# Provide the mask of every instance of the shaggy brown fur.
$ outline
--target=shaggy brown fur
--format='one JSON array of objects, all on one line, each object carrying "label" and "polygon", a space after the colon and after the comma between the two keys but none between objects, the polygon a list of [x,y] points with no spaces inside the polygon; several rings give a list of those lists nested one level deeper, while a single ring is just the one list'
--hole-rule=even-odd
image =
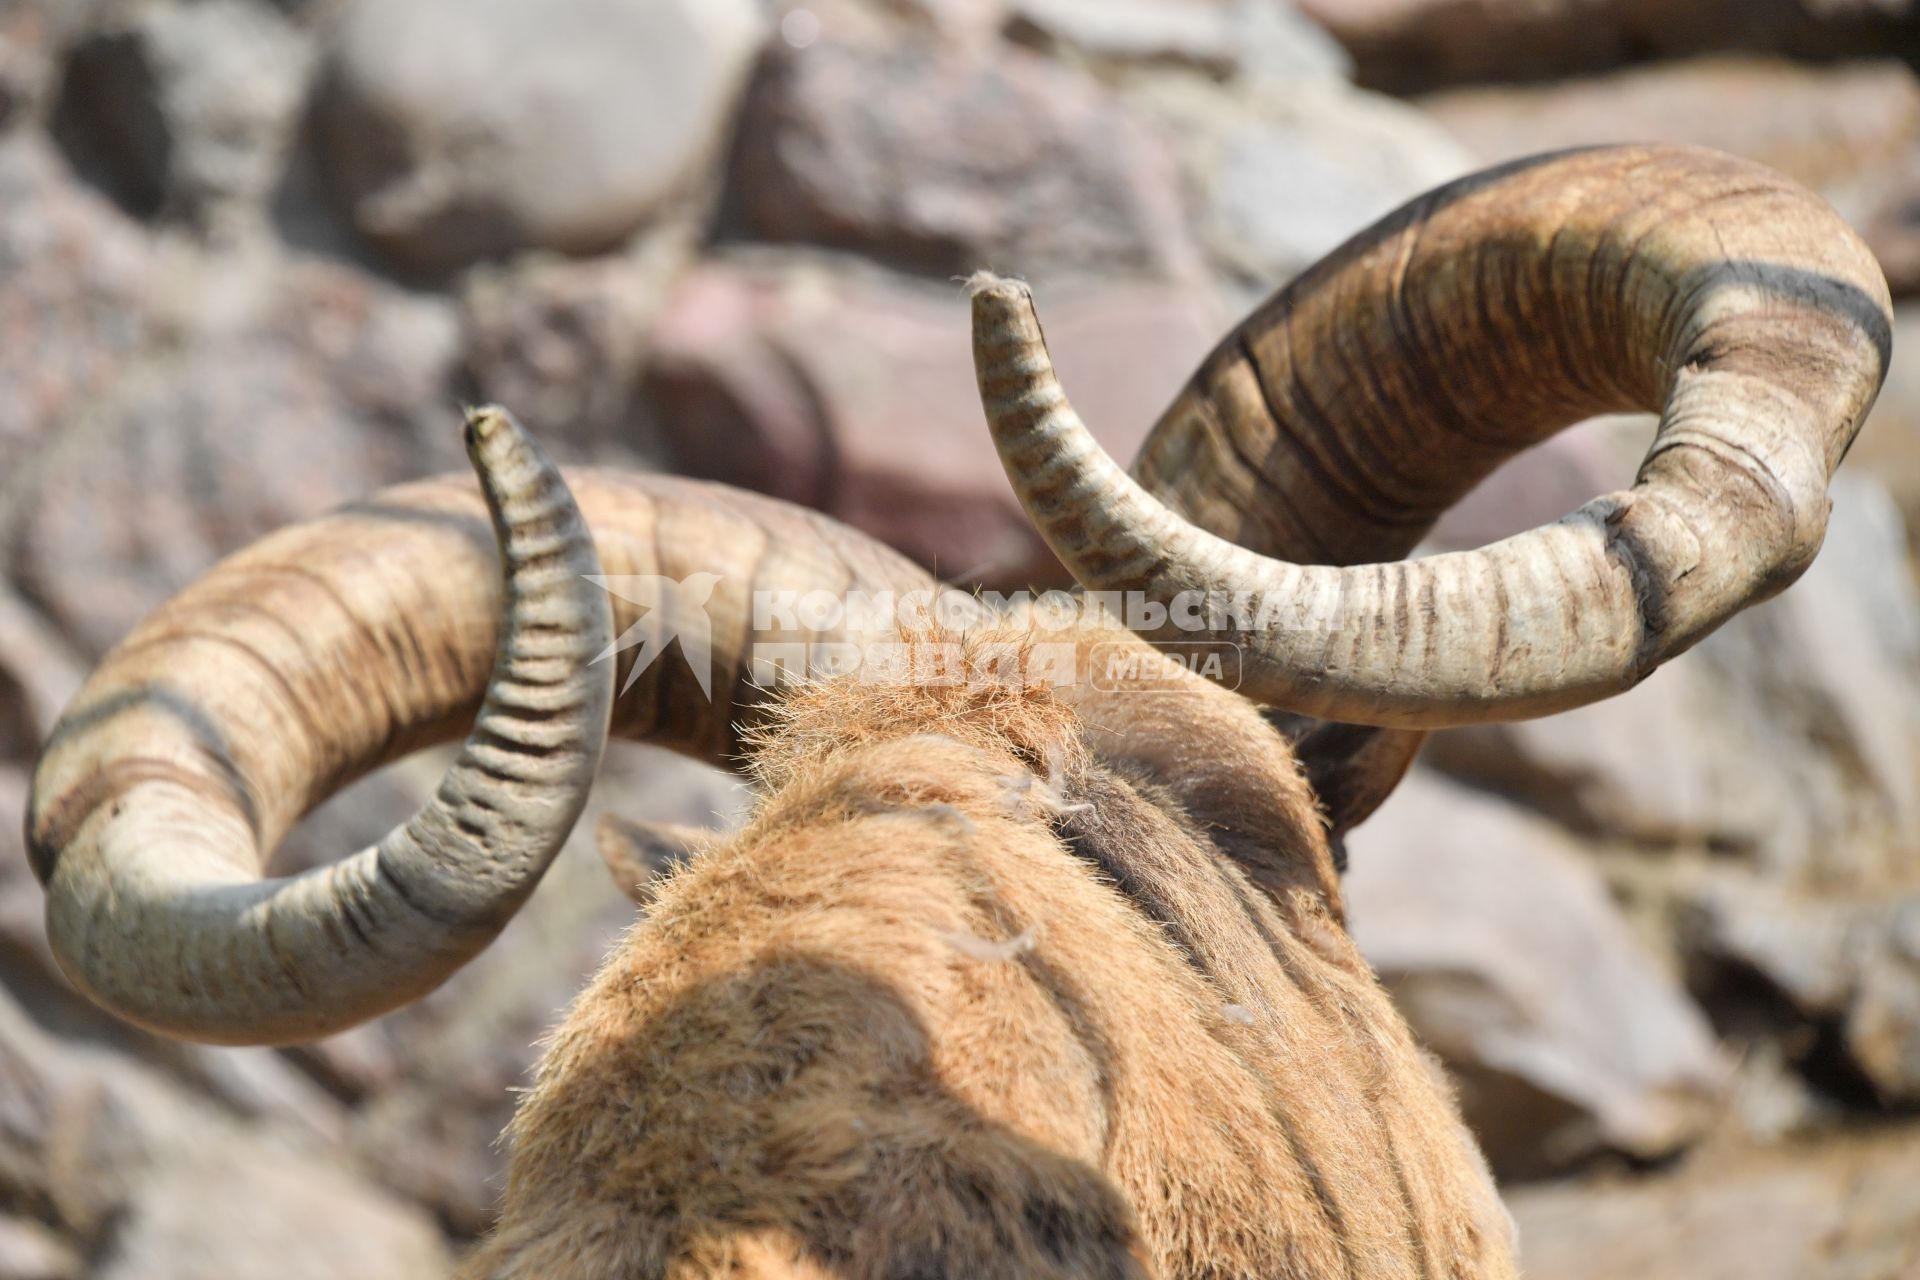
[{"label": "shaggy brown fur", "polygon": [[824,683],[795,694],[752,758],[767,795],[743,832],[697,854],[657,886],[651,908],[559,1028],[514,1126],[511,1177],[500,1227],[462,1272],[473,1280],[659,1277],[1496,1277],[1512,1274],[1510,1226],[1442,1083],[1345,934],[1322,825],[1283,739],[1237,696],[1176,675],[1172,692],[1077,693],[1074,706],[1043,690]]}]

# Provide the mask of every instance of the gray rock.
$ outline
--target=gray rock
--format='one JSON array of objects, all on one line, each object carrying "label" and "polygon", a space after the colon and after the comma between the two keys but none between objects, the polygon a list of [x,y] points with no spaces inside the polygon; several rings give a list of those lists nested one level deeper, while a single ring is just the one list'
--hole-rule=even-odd
[{"label": "gray rock", "polygon": [[449,380],[458,342],[451,303],[392,290],[356,273],[315,262],[269,263],[228,302],[211,302],[228,287],[212,269],[193,268],[189,295],[212,312],[143,362],[137,377],[123,378],[94,415],[70,427],[39,462],[36,481],[20,500],[21,533],[12,568],[62,630],[90,652],[101,652],[162,599],[221,555],[295,519],[310,517],[392,482],[462,465]]},{"label": "gray rock", "polygon": [[78,1280],[84,1273],[83,1262],[76,1250],[49,1228],[33,1220],[0,1214],[0,1280]]},{"label": "gray rock", "polygon": [[1302,10],[1329,30],[1353,54],[1360,83],[1402,93],[1463,82],[1529,80],[1611,67],[1657,55],[1673,56],[1735,50],[1779,52],[1825,59],[1845,54],[1876,56],[1912,51],[1916,38],[1913,0],[1697,0],[1682,6],[1663,0],[1296,0]]},{"label": "gray rock", "polygon": [[1344,79],[1351,68],[1345,52],[1322,29],[1301,16],[1286,0],[1009,0],[1008,32],[1015,40],[1109,65],[1169,65],[1196,69],[1219,77],[1242,76],[1282,80],[1310,78]]},{"label": "gray rock", "polygon": [[0,141],[0,549],[16,536],[20,505],[31,494],[34,458],[55,443],[62,427],[87,418],[89,409],[135,364],[154,336],[151,298],[158,284],[156,263],[137,226],[69,175],[57,154],[34,132],[22,132]]},{"label": "gray rock", "polygon": [[[1007,0],[860,0],[878,13],[905,23],[951,43],[979,45],[990,44],[995,40],[1006,17]],[[850,24],[850,15],[831,1],[824,6],[808,6],[821,28],[839,28]],[[782,22],[782,35],[792,44],[811,43],[804,38],[809,26],[803,19],[798,25]]]},{"label": "gray rock", "polygon": [[398,266],[432,275],[529,247],[582,254],[611,248],[695,185],[718,147],[761,26],[751,0],[561,0],[533,6],[517,0],[356,0],[337,25],[317,121],[333,186],[354,226]]},{"label": "gray rock", "polygon": [[[970,360],[966,306],[957,288],[922,288],[785,258],[756,265],[714,263],[689,275],[659,323],[648,385],[675,467],[808,504],[850,522],[953,578],[1005,588],[1062,581],[1062,573],[1009,494],[1000,464],[980,419]],[[1223,326],[1204,293],[1178,286],[1138,283],[1077,290],[1041,285],[1050,346],[1079,410],[1117,457],[1129,457]]]},{"label": "gray rock", "polygon": [[1736,964],[1766,980],[1810,1020],[1836,1026],[1847,1055],[1884,1102],[1908,1105],[1920,1100],[1920,887],[1864,897],[1787,894],[1768,884],[1724,873],[1699,890],[1693,905],[1697,951],[1720,964]]},{"label": "gray rock", "polygon": [[266,1275],[289,1280],[440,1280],[450,1263],[436,1229],[421,1213],[383,1196],[358,1179],[318,1162],[284,1154],[259,1144],[214,1142],[175,1155],[139,1183],[95,1273],[102,1280],[258,1280]]},{"label": "gray rock", "polygon": [[1180,202],[1177,171],[1161,139],[1092,79],[1020,49],[980,50],[925,41],[879,42],[827,36],[801,50],[778,46],[763,66],[745,111],[731,177],[730,215],[750,238],[850,248],[902,268],[939,276],[965,275],[983,266],[1027,275],[1066,267],[1105,277],[1124,273],[1190,278],[1198,263]]},{"label": "gray rock", "polygon": [[[1860,886],[1893,882],[1920,834],[1920,604],[1907,571],[1904,527],[1883,486],[1849,471],[1835,480],[1833,517],[1824,551],[1800,582],[1777,599],[1740,614],[1696,649],[1625,695],[1570,713],[1533,721],[1448,731],[1433,738],[1427,759],[1457,777],[1499,791],[1589,834],[1643,843],[1711,848],[1738,854],[1788,881]],[[1516,460],[1452,512],[1435,537],[1435,547],[1476,545],[1558,517],[1586,498],[1624,485],[1648,436],[1638,420],[1613,420],[1559,439]]]},{"label": "gray rock", "polygon": [[45,987],[65,988],[44,929],[44,898],[39,884],[30,869],[19,841],[24,827],[29,776],[23,758],[19,763],[0,766],[0,830],[9,833],[0,848],[0,974],[7,974],[14,983],[29,982]]},{"label": "gray rock", "polygon": [[85,672],[77,656],[32,607],[4,586],[0,586],[0,762],[29,760],[37,754],[40,744],[53,726],[58,715],[83,681]]},{"label": "gray rock", "polygon": [[1891,59],[1813,67],[1772,58],[1727,56],[1630,68],[1600,76],[1536,85],[1473,86],[1426,95],[1418,104],[1484,161],[1497,163],[1558,148],[1604,144],[1625,138],[1706,146],[1755,159],[1810,185],[1838,189],[1874,168],[1889,165],[1913,142],[1920,127],[1920,82],[1908,67]]},{"label": "gray rock", "polygon": [[1628,139],[1698,144],[1760,161],[1821,192],[1865,235],[1898,293],[1920,289],[1920,222],[1916,222],[1914,193],[1920,188],[1920,79],[1902,62],[1882,60],[1827,66],[1798,65],[1775,59],[1723,57],[1636,68],[1596,78],[1537,86],[1478,87],[1429,95],[1419,105],[1490,164],[1555,149]]},{"label": "gray rock", "polygon": [[471,272],[461,298],[467,370],[483,400],[510,405],[521,419],[539,431],[544,446],[558,461],[610,464],[640,460],[652,445],[634,399],[650,332],[666,293],[662,267],[621,255],[583,260],[534,259],[505,270]]},{"label": "gray rock", "polygon": [[1920,1269],[1920,1137],[1911,1121],[1885,1132],[1776,1151],[1755,1151],[1737,1147],[1691,1160],[1679,1168],[1633,1180],[1617,1179],[1597,1185],[1565,1184],[1509,1190],[1507,1200],[1518,1226],[1525,1274],[1558,1280],[1894,1280]]},{"label": "gray rock", "polygon": [[[1913,897],[1911,851],[1920,841],[1920,615],[1899,512],[1880,484],[1849,466],[1835,481],[1833,517],[1824,551],[1798,585],[1744,614],[1631,692],[1578,711],[1534,721],[1447,731],[1430,740],[1427,760],[1457,778],[1496,791],[1615,848],[1605,866],[1647,929],[1680,956],[1720,1026],[1749,1049],[1824,1079],[1811,1029],[1828,1026],[1854,1069],[1886,1100],[1911,1099],[1920,1069],[1920,977],[1899,946],[1895,906]],[[1626,484],[1649,433],[1645,418],[1590,423],[1516,459],[1448,515],[1432,542],[1436,549],[1478,545],[1559,516],[1589,496]],[[1730,966],[1780,993],[1785,1002],[1755,1004],[1744,985],[1723,980]],[[1888,428],[1875,422],[1862,443]]]},{"label": "gray rock", "polygon": [[1435,125],[1407,106],[1327,80],[1268,86],[1253,93],[1238,93],[1190,79],[1150,81],[1133,96],[1177,140],[1200,205],[1199,220],[1212,261],[1241,288],[1239,301],[1249,307],[1381,216],[1419,194],[1474,167],[1466,153]]},{"label": "gray rock", "polygon": [[1729,1075],[1704,1018],[1675,982],[1642,951],[1579,844],[1548,823],[1416,769],[1370,822],[1349,836],[1350,869],[1345,886],[1354,936],[1423,1041],[1442,1057],[1459,1082],[1462,1106],[1496,1169],[1508,1177],[1543,1173],[1609,1148],[1647,1159],[1673,1153],[1698,1136],[1712,1118]]},{"label": "gray rock", "polygon": [[438,1233],[422,1214],[395,1201],[295,1135],[262,1125],[244,1125],[131,1057],[49,1035],[0,989],[0,1138],[0,1188],[12,1204],[26,1204],[99,1263],[91,1274],[119,1277],[254,1277],[269,1275],[407,1280],[442,1275],[447,1264]]},{"label": "gray rock", "polygon": [[1866,470],[1889,489],[1900,508],[1907,527],[1910,551],[1920,551],[1920,362],[1905,358],[1905,353],[1920,350],[1920,307],[1909,304],[1895,307],[1894,350],[1901,354],[1893,361],[1886,382],[1868,420],[1849,455],[1848,468]]},{"label": "gray rock", "polygon": [[216,232],[262,218],[262,206],[280,174],[305,96],[311,53],[306,37],[271,10],[245,0],[200,0],[188,5],[143,7],[127,11],[123,20],[89,33],[70,49],[53,129],[77,167],[137,216],[177,218]]},{"label": "gray rock", "polygon": [[55,79],[52,53],[53,31],[42,0],[0,0],[0,131],[38,114],[40,105]]}]

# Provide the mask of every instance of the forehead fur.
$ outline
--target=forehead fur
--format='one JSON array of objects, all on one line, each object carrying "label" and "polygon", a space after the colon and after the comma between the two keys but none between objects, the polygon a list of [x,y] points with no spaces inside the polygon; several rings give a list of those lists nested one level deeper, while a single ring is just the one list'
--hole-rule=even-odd
[{"label": "forehead fur", "polygon": [[1076,716],[1049,688],[995,675],[1023,671],[1032,640],[1026,630],[992,631],[962,635],[929,629],[910,638],[906,643],[929,653],[937,646],[953,646],[962,657],[959,679],[949,680],[865,680],[857,676],[808,681],[779,699],[769,719],[748,737],[748,763],[757,782],[768,791],[778,789],[802,771],[843,750],[919,735],[937,734],[973,748],[1011,752],[1023,762],[1046,773],[1078,767],[1085,753]]}]

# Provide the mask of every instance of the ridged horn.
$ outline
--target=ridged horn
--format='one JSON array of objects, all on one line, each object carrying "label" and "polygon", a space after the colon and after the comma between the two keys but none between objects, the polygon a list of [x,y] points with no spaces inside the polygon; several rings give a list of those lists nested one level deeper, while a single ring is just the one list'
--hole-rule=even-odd
[{"label": "ridged horn", "polygon": [[[487,409],[470,417],[470,450],[481,484],[453,476],[396,487],[334,514],[274,534],[211,569],[145,620],[100,666],[53,731],[37,768],[28,817],[28,853],[48,892],[48,928],[62,966],[81,991],[130,1020],[175,1036],[220,1043],[291,1043],[339,1030],[418,998],[487,944],[529,894],[580,814],[607,730],[646,739],[716,762],[728,759],[764,691],[749,683],[756,589],[916,590],[932,583],[925,572],[853,531],[784,504],[679,479],[556,470],[505,413]],[[269,853],[301,815],[354,778],[421,747],[457,738],[471,725],[465,747],[426,807],[376,846],[299,876],[262,880]],[[689,581],[700,575],[712,645],[711,700],[683,653],[658,652],[627,688],[645,639],[665,640],[676,602],[621,587],[623,579]],[[627,640],[616,661],[598,661],[617,636]]]},{"label": "ridged horn", "polygon": [[[983,400],[1009,478],[1055,552],[1089,590],[1140,590],[1164,605],[1184,592],[1255,592],[1256,629],[1180,631],[1171,619],[1149,639],[1235,641],[1246,649],[1243,692],[1278,707],[1330,720],[1414,729],[1546,714],[1627,689],[1743,607],[1783,589],[1809,564],[1825,533],[1828,482],[1875,398],[1890,356],[1890,298],[1873,256],[1825,203],[1768,169],[1696,148],[1630,147],[1564,153],[1494,169],[1436,190],[1362,233],[1251,316],[1215,350],[1168,416],[1139,468],[1167,500],[1153,497],[1096,446],[1059,389],[1027,288],[988,277],[974,286],[975,359]],[[1562,520],[1477,551],[1340,568],[1263,556],[1239,543],[1318,545],[1321,560],[1345,561],[1357,548],[1397,555],[1507,456],[1588,415],[1625,410],[1658,410],[1661,424],[1632,489],[1598,498]]]}]

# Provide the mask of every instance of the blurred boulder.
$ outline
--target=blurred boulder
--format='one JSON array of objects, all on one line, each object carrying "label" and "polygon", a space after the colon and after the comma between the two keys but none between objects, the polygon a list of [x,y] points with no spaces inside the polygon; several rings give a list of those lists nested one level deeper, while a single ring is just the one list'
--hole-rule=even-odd
[{"label": "blurred boulder", "polygon": [[284,1154],[258,1143],[205,1143],[161,1165],[140,1182],[94,1273],[100,1280],[344,1280],[441,1280],[450,1266],[437,1232],[422,1215],[324,1164]]},{"label": "blurred boulder", "polygon": [[[18,505],[23,522],[12,568],[59,626],[89,652],[100,653],[170,593],[222,554],[294,520],[313,516],[390,483],[461,465],[449,380],[458,340],[451,303],[401,292],[340,267],[294,260],[246,287],[232,314],[197,320],[120,384],[89,420],[71,425]],[[196,300],[219,292],[217,280],[191,277]]]},{"label": "blurred boulder", "polygon": [[983,267],[1024,275],[1067,268],[1093,274],[1191,277],[1198,259],[1186,229],[1177,170],[1162,140],[1091,78],[1014,47],[987,51],[932,42],[841,39],[830,33],[802,49],[778,44],[761,67],[744,114],[732,167],[729,217],[746,238],[850,248],[901,268],[938,276],[965,275]]},{"label": "blurred boulder", "polygon": [[[1903,521],[1881,485],[1845,471],[1835,481],[1833,514],[1824,551],[1800,582],[1776,599],[1737,616],[1688,655],[1624,695],[1555,717],[1450,730],[1432,738],[1426,759],[1458,778],[1501,792],[1586,834],[1658,845],[1684,845],[1736,853],[1789,883],[1886,884],[1920,840],[1920,604],[1907,572]],[[1634,462],[1649,438],[1642,420],[1615,419],[1561,437],[1514,460],[1448,515],[1431,543],[1437,550],[1478,545],[1559,517],[1590,497],[1630,484]]]},{"label": "blurred boulder", "polygon": [[1301,16],[1288,0],[1009,0],[1008,36],[1022,43],[1106,65],[1128,67],[1143,65],[1191,68],[1219,78],[1242,76],[1273,79],[1346,78],[1351,65],[1343,50],[1318,26]]},{"label": "blurred boulder", "polygon": [[1920,361],[1910,357],[1920,350],[1920,306],[1896,306],[1893,345],[1895,354],[1884,385],[1867,422],[1849,454],[1848,469],[1866,471],[1890,490],[1905,520],[1910,547],[1920,552]]},{"label": "blurred boulder", "polygon": [[1461,1104],[1497,1171],[1508,1177],[1532,1176],[1565,1167],[1603,1149],[1647,1159],[1668,1155],[1699,1136],[1712,1119],[1729,1075],[1705,1020],[1676,983],[1644,953],[1608,895],[1584,848],[1550,824],[1416,769],[1370,822],[1348,836],[1349,870],[1345,886],[1354,937],[1421,1039],[1445,1061],[1459,1085]]},{"label": "blurred boulder", "polygon": [[1403,93],[1469,81],[1529,80],[1607,68],[1646,58],[1725,51],[1767,51],[1814,57],[1911,51],[1917,44],[1914,0],[1696,0],[1680,6],[1665,0],[1295,0],[1302,10],[1327,28],[1353,56],[1359,81],[1367,86]]},{"label": "blurred boulder", "polygon": [[506,405],[541,436],[544,448],[559,461],[607,464],[638,456],[645,444],[633,402],[651,323],[664,300],[660,272],[624,255],[578,260],[539,258],[496,271],[471,272],[461,296],[466,368],[482,400]]},{"label": "blurred boulder", "polygon": [[303,1146],[293,1134],[240,1124],[133,1060],[47,1035],[0,989],[0,1188],[0,1202],[55,1229],[70,1246],[98,1262],[89,1274],[117,1277],[192,1277],[196,1280],[281,1275],[324,1280],[424,1280],[444,1274],[447,1263],[438,1235],[420,1213],[395,1201],[329,1157]]},{"label": "blurred boulder", "polygon": [[64,985],[44,930],[44,896],[24,854],[19,835],[24,829],[29,776],[23,763],[0,766],[0,831],[10,833],[0,847],[0,975],[16,984]]},{"label": "blurred boulder", "polygon": [[518,0],[355,0],[336,25],[316,120],[323,155],[337,195],[356,229],[403,269],[432,276],[528,247],[587,254],[617,245],[667,205],[697,187],[730,119],[739,84],[760,33],[759,7],[748,0],[558,0],[533,6]]},{"label": "blurred boulder", "polygon": [[28,458],[52,444],[58,425],[69,424],[132,366],[154,335],[150,299],[157,286],[156,260],[135,226],[104,200],[72,179],[56,152],[37,135],[22,132],[0,141],[0,547],[15,536],[19,504],[27,497],[32,471]]},{"label": "blurred boulder", "polygon": [[[1881,484],[1849,467],[1834,481],[1832,515],[1824,550],[1800,581],[1776,599],[1743,613],[1634,690],[1589,707],[1540,720],[1448,730],[1431,738],[1426,759],[1455,778],[1488,788],[1616,848],[1606,867],[1645,925],[1683,959],[1716,1021],[1747,1044],[1767,1044],[1798,1070],[1831,1076],[1806,1028],[1831,1027],[1842,1060],[1883,1100],[1911,1100],[1920,1074],[1920,968],[1908,956],[1905,904],[1920,888],[1911,853],[1920,843],[1920,612],[1899,511]],[[1644,418],[1590,423],[1516,459],[1451,512],[1432,541],[1436,549],[1478,545],[1559,516],[1586,497],[1624,486],[1648,437]],[[1754,975],[1785,1000],[1757,1011],[1729,970]]]},{"label": "blurred boulder", "polygon": [[[777,262],[710,264],[689,275],[660,322],[648,383],[677,469],[787,498],[843,519],[954,579],[1007,588],[1062,581],[1062,573],[1014,500],[985,427],[973,378],[967,305],[958,288],[926,288],[835,269],[829,264],[783,259]],[[1049,342],[1075,405],[1115,456],[1130,458],[1153,420],[1205,354],[1221,327],[1205,295],[1172,284],[1124,283],[1099,288],[1040,290]]]},{"label": "blurred boulder", "polygon": [[0,762],[32,760],[60,712],[79,687],[86,673],[78,657],[34,609],[4,585],[0,585]]},{"label": "blurred boulder", "polygon": [[8,129],[23,120],[34,117],[55,78],[53,51],[55,37],[45,0],[0,0],[0,130]]},{"label": "blurred boulder", "polygon": [[1910,297],[1920,292],[1920,145],[1915,145],[1872,181],[1863,184],[1864,190],[1857,196],[1838,201],[1876,255],[1896,297]]},{"label": "blurred boulder", "polygon": [[0,1214],[0,1280],[78,1280],[85,1274],[83,1262],[77,1251],[50,1229],[30,1219]]},{"label": "blurred boulder", "polygon": [[[945,41],[957,44],[985,45],[994,42],[1005,19],[1006,0],[863,0],[877,11],[906,22]],[[798,31],[783,22],[783,36],[791,45],[810,42],[800,38],[808,29],[803,22]],[[829,3],[822,28],[841,24],[839,10]]]},{"label": "blurred boulder", "polygon": [[129,8],[114,22],[87,33],[68,52],[51,126],[77,168],[137,217],[169,216],[211,229],[259,210],[278,178],[305,96],[310,50],[304,35],[269,8],[243,0],[201,0],[193,4]]},{"label": "blurred boulder", "polygon": [[1544,86],[1471,88],[1430,95],[1419,104],[1482,159],[1494,163],[1555,149],[1628,140],[1694,143],[1760,161],[1823,193],[1861,231],[1885,267],[1896,294],[1920,288],[1920,223],[1914,212],[1920,187],[1920,81],[1904,63],[1886,60],[1814,67],[1761,58],[1716,58],[1626,70],[1609,76]]},{"label": "blurred boulder", "polygon": [[1792,895],[1765,883],[1723,873],[1694,895],[1694,917],[1698,952],[1715,963],[1737,965],[1765,980],[1809,1020],[1835,1027],[1847,1057],[1884,1103],[1909,1105],[1920,1101],[1920,883],[1869,898]]},{"label": "blurred boulder", "polygon": [[1405,105],[1328,80],[1279,85],[1244,94],[1196,81],[1163,79],[1137,86],[1131,97],[1175,139],[1198,203],[1197,220],[1212,261],[1230,282],[1236,305],[1250,307],[1383,215],[1434,186],[1465,173],[1473,166],[1465,152],[1431,121]]},{"label": "blurred boulder", "polygon": [[1754,159],[1816,187],[1842,186],[1891,163],[1920,137],[1920,82],[1906,65],[1889,59],[1818,67],[1758,56],[1715,58],[1638,67],[1603,76],[1544,85],[1486,86],[1450,90],[1422,97],[1418,104],[1486,163],[1497,163],[1555,149],[1631,140],[1698,144]]},{"label": "blurred boulder", "polygon": [[1524,1273],[1548,1280],[1898,1280],[1920,1273],[1920,1136],[1910,1122],[1890,1132],[1774,1151],[1731,1150],[1706,1154],[1675,1169],[1596,1185],[1575,1183],[1514,1189],[1506,1197],[1518,1224]]}]

